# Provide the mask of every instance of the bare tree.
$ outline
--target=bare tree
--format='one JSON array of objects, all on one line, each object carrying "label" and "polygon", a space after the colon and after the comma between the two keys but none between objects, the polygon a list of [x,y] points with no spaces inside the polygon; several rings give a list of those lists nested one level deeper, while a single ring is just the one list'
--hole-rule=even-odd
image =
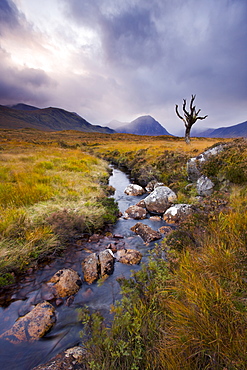
[{"label": "bare tree", "polygon": [[198,115],[201,110],[200,108],[197,112],[196,110],[196,106],[193,106],[193,105],[196,95],[192,95],[192,97],[190,103],[190,114],[186,109],[186,99],[183,99],[183,103],[182,110],[183,108],[184,117],[180,115],[180,114],[178,111],[178,105],[176,105],[175,111],[179,118],[182,119],[185,125],[185,140],[188,145],[190,142],[190,133],[191,129],[194,124],[198,119],[201,120],[205,119],[207,116],[207,115],[203,117],[198,116]]}]

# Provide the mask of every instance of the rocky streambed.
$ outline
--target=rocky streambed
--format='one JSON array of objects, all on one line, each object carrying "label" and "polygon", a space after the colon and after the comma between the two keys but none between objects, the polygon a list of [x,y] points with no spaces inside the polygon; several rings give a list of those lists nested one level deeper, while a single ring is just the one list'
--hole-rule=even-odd
[{"label": "rocky streambed", "polygon": [[[107,319],[111,319],[109,311],[110,306],[120,297],[118,277],[129,277],[132,271],[140,268],[140,262],[145,263],[152,248],[157,240],[162,238],[164,234],[157,230],[163,227],[168,227],[165,221],[160,217],[140,216],[138,212],[145,209],[141,203],[148,193],[137,195],[130,195],[126,189],[131,183],[127,175],[118,169],[114,169],[108,183],[116,189],[114,197],[118,203],[122,215],[114,226],[111,234],[103,235],[93,235],[87,240],[79,240],[68,248],[64,255],[35,271],[30,269],[22,280],[15,287],[11,287],[0,299],[0,364],[2,369],[8,370],[28,370],[48,361],[61,352],[81,343],[80,333],[82,325],[78,318],[78,309],[86,306],[92,311],[100,311]],[[132,207],[138,207],[137,212],[129,214],[126,210]],[[103,284],[96,284],[99,279],[104,280]],[[139,206],[135,205],[139,202]]]}]

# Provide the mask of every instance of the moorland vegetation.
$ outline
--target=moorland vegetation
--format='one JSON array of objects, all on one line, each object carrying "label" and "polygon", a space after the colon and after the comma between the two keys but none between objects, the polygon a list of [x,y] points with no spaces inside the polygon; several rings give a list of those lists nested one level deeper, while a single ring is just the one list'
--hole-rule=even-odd
[{"label": "moorland vegetation", "polygon": [[[114,222],[117,209],[106,201],[108,172],[106,160],[128,169],[135,181],[142,185],[153,179],[163,182],[178,193],[178,202],[193,204],[196,211],[152,250],[148,265],[143,265],[139,272],[134,273],[131,279],[118,279],[122,289],[122,300],[113,306],[114,319],[110,327],[99,314],[83,309],[80,314],[84,324],[85,346],[88,350],[84,365],[89,369],[181,369],[242,370],[247,367],[247,286],[246,251],[247,243],[247,168],[246,164],[247,148],[245,139],[225,140],[225,150],[208,160],[202,168],[203,173],[215,182],[215,191],[211,196],[198,199],[195,187],[190,185],[187,179],[186,164],[188,159],[217,144],[218,139],[193,139],[188,146],[182,139],[170,137],[144,137],[122,134],[90,134],[74,132],[43,133],[34,130],[4,131],[0,133],[1,161],[0,188],[1,221],[0,261],[3,280],[14,276],[9,273],[18,268],[24,269],[47,253],[55,253],[67,243],[67,232],[71,232],[71,239],[84,232],[93,232],[94,227],[101,228],[105,226],[98,222]],[[60,231],[67,227],[66,234]]]}]

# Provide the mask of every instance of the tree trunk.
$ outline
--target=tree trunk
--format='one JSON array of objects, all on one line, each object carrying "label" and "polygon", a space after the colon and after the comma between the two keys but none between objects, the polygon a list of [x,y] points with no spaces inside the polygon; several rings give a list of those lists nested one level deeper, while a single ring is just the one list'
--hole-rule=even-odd
[{"label": "tree trunk", "polygon": [[185,133],[185,140],[187,144],[190,144],[190,134],[191,128],[198,119],[200,120],[204,120],[207,116],[207,115],[203,117],[200,116],[200,118],[198,115],[201,110],[196,111],[196,106],[193,106],[193,105],[196,95],[192,95],[191,101],[190,104],[190,114],[186,109],[186,99],[183,99],[183,104],[182,108],[184,113],[184,117],[181,116],[178,110],[178,105],[175,105],[175,111],[177,115],[184,123],[186,128]]},{"label": "tree trunk", "polygon": [[185,134],[185,140],[187,144],[190,144],[190,133],[191,127],[186,127]]}]

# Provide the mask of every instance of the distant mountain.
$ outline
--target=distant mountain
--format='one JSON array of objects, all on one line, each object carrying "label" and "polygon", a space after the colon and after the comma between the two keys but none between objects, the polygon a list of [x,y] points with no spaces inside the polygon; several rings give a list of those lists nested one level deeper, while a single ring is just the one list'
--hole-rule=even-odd
[{"label": "distant mountain", "polygon": [[[212,128],[213,129],[207,128],[201,129],[197,129],[197,127],[192,127],[191,134],[192,137],[209,137],[209,135],[216,129]],[[183,135],[182,133],[181,137]],[[184,131],[183,132],[184,134]]]},{"label": "distant mountain", "polygon": [[209,137],[214,138],[212,137],[226,138],[243,137],[247,137],[247,121],[246,120],[245,122],[235,125],[227,127],[223,127],[216,129],[209,129],[200,133],[199,135],[199,133],[195,136],[204,137]]},{"label": "distant mountain", "polygon": [[107,127],[96,126],[91,124],[77,114],[62,109],[50,107],[50,108],[41,109],[34,107],[21,104],[17,104],[14,109],[0,105],[0,129],[10,129],[31,128],[46,131],[51,131],[74,130],[85,132],[115,133],[115,131]]},{"label": "distant mountain", "polygon": [[13,109],[20,110],[38,110],[39,108],[29,105],[28,105],[21,103],[17,103],[19,104],[8,106],[8,107]]},{"label": "distant mountain", "polygon": [[152,136],[167,135],[171,135],[161,124],[152,117],[149,115],[145,116],[142,116],[123,126],[117,128],[116,131],[120,133],[127,133],[139,135],[148,135]]}]

